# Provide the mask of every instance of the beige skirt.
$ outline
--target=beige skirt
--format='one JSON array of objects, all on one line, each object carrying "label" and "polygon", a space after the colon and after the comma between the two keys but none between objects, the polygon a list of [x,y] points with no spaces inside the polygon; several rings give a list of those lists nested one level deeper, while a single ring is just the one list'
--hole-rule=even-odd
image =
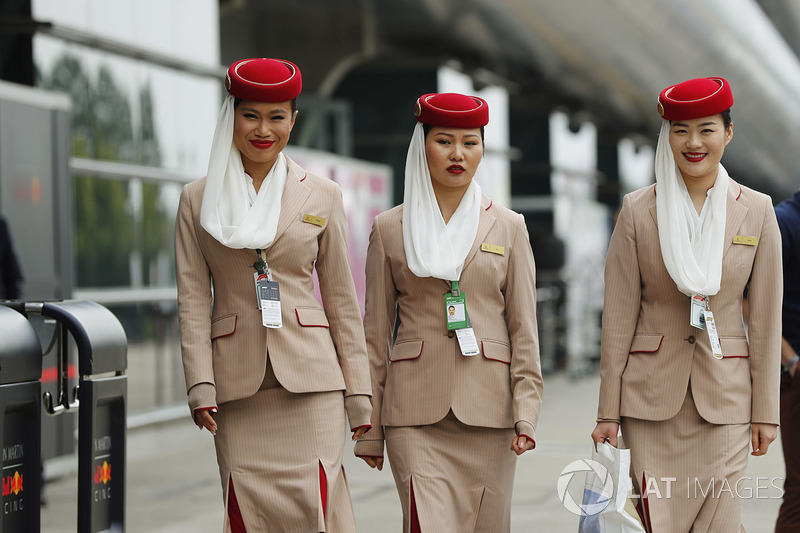
[{"label": "beige skirt", "polygon": [[747,494],[748,481],[745,477],[750,439],[750,424],[717,425],[707,422],[697,413],[690,386],[682,407],[677,416],[665,421],[651,421],[629,418],[622,418],[622,433],[625,445],[631,450],[632,473],[638,494],[646,493],[653,533],[678,533],[682,532],[703,533],[727,533],[743,531],[741,524],[741,494]]},{"label": "beige skirt", "polygon": [[339,533],[356,531],[350,494],[342,465],[345,434],[345,414],[342,391],[300,394],[290,393],[279,385],[269,364],[267,375],[260,390],[251,397],[221,404],[215,417],[218,427],[215,443],[225,506],[224,532],[230,533],[228,508],[229,498],[228,484],[233,484],[236,499],[247,533],[332,532]]},{"label": "beige skirt", "polygon": [[408,533],[411,527],[412,493],[421,533],[470,532],[481,533],[485,532],[500,533],[510,531],[510,510],[516,460],[516,454],[509,449],[515,433],[513,429],[497,429],[464,425],[451,411],[444,419],[433,425],[393,427],[384,427],[387,454],[401,502],[403,513],[403,532]]}]

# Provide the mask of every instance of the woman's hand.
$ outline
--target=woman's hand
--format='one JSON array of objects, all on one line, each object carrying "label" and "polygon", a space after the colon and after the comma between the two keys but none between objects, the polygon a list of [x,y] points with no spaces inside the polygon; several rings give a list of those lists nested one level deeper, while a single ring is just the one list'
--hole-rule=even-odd
[{"label": "woman's hand", "polygon": [[210,410],[206,409],[199,409],[195,411],[194,419],[196,424],[201,430],[204,428],[208,430],[212,435],[216,435],[217,425],[212,415]]},{"label": "woman's hand", "polygon": [[527,437],[523,435],[513,437],[510,449],[515,452],[518,456],[525,452],[534,448],[535,443]]},{"label": "woman's hand", "polygon": [[362,459],[372,468],[376,468],[380,471],[383,469],[384,457],[359,456]]},{"label": "woman's hand", "polygon": [[618,447],[617,437],[619,429],[619,422],[599,422],[591,435],[596,450],[597,443],[608,442],[614,447]]},{"label": "woman's hand", "polygon": [[777,426],[772,424],[753,423],[751,428],[752,438],[752,446],[753,450],[751,455],[756,456],[761,456],[766,454],[769,446],[777,437]]},{"label": "woman's hand", "polygon": [[361,426],[354,431],[352,438],[353,441],[355,441],[363,435],[370,429],[371,429],[371,426]]}]

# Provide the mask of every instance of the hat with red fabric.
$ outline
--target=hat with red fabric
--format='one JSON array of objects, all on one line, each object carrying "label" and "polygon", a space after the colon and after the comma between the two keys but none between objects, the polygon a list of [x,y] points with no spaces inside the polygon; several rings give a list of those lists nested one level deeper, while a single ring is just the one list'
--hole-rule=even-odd
[{"label": "hat with red fabric", "polygon": [[292,100],[298,96],[302,89],[302,82],[300,70],[296,65],[286,60],[266,58],[251,58],[237,61],[230,66],[226,74],[225,86],[229,93],[235,97],[245,100],[264,102],[283,102]]},{"label": "hat with red fabric", "polygon": [[489,118],[488,104],[482,98],[456,93],[429,93],[418,98],[415,107],[415,114],[417,121],[431,126],[461,128],[479,128],[488,124]]},{"label": "hat with red fabric", "polygon": [[658,112],[666,120],[687,120],[714,115],[725,111],[733,105],[733,98],[730,86],[726,79],[719,77],[693,79],[668,87],[661,92],[658,101]]}]

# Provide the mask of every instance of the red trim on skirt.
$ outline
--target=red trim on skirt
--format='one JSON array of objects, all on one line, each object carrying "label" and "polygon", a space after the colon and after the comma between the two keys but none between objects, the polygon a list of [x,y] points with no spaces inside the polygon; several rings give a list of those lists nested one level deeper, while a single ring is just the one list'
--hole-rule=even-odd
[{"label": "red trim on skirt", "polygon": [[232,477],[229,477],[228,511],[229,519],[231,529],[231,533],[246,533],[246,530],[238,503],[235,495],[234,486],[232,481]]},{"label": "red trim on skirt", "polygon": [[328,489],[327,486],[327,480],[325,472],[322,465],[321,460],[319,463],[319,471],[320,489],[321,499],[323,511],[323,518],[326,518],[327,494]]},{"label": "red trim on skirt", "polygon": [[421,533],[421,531],[413,488],[413,478],[409,479],[410,495],[410,533]]}]

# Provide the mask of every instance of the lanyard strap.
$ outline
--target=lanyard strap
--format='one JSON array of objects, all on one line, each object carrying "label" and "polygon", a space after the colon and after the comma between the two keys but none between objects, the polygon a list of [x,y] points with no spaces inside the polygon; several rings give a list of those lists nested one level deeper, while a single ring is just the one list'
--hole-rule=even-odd
[{"label": "lanyard strap", "polygon": [[460,295],[458,281],[451,281],[451,295],[455,297],[458,297]]},{"label": "lanyard strap", "polygon": [[268,266],[266,262],[263,260],[262,255],[261,248],[256,250],[258,256],[258,260],[254,266],[257,270],[259,274],[265,274]]}]

